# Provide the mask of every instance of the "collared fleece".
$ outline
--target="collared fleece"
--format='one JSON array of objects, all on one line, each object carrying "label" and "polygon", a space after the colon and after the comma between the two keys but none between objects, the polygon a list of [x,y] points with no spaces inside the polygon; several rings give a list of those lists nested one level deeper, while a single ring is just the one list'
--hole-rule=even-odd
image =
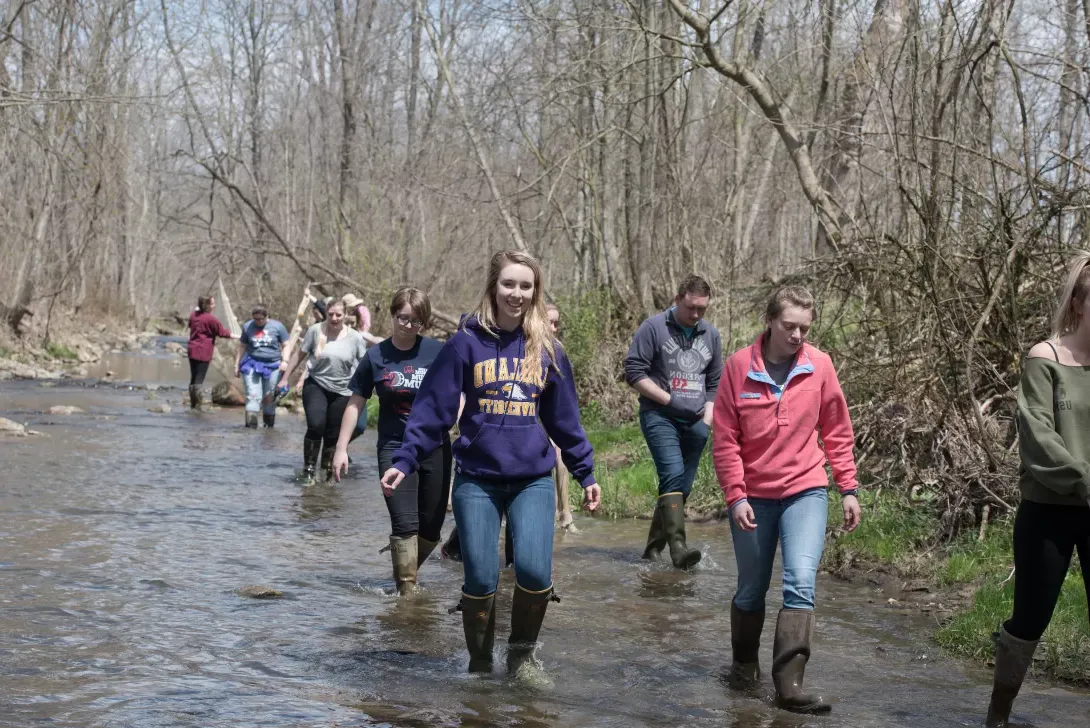
[{"label": "collared fleece", "polygon": [[846,402],[831,360],[828,355],[807,344],[800,349],[795,365],[782,387],[777,385],[767,373],[761,351],[765,333],[751,345],[736,352],[727,359],[715,402],[712,444],[715,469],[728,506],[732,508],[746,497],[782,499],[812,488],[828,486],[826,462],[830,463],[834,480],[842,493],[857,489],[856,468],[853,454],[854,436]]}]

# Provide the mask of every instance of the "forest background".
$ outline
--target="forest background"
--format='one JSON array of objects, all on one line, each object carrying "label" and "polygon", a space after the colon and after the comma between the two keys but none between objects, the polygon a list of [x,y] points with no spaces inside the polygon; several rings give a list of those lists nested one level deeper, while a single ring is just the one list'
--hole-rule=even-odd
[{"label": "forest background", "polygon": [[[871,530],[835,542],[829,559],[850,571],[875,560],[896,572],[972,584],[984,616],[975,623],[943,622],[951,645],[975,655],[988,652],[985,636],[1009,601],[1009,519],[1018,500],[1012,410],[1023,351],[1048,333],[1048,318],[1071,251],[1089,244],[1090,1],[748,0],[0,0],[0,314],[17,340],[47,344],[54,319],[143,321],[188,308],[221,274],[240,314],[260,300],[287,318],[308,279],[330,294],[357,293],[370,304],[381,333],[390,292],[406,282],[427,289],[447,329],[475,302],[489,251],[525,249],[543,260],[549,294],[561,304],[586,416],[617,474],[615,490],[650,497],[646,458],[632,425],[632,395],[618,379],[622,355],[639,320],[667,305],[681,277],[693,270],[709,278],[717,293],[709,318],[721,328],[728,350],[750,343],[769,288],[788,280],[810,285],[822,304],[814,341],[834,356],[852,408]],[[1077,647],[1050,662],[1060,675],[1089,679],[1085,616],[1070,628]],[[714,483],[705,465],[699,491],[713,510]],[[1081,582],[1070,593],[1077,611]]]}]

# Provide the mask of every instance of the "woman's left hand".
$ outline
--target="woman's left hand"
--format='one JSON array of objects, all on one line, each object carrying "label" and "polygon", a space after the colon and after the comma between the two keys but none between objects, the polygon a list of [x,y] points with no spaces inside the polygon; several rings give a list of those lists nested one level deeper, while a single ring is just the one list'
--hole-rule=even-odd
[{"label": "woman's left hand", "polygon": [[583,509],[593,513],[598,508],[601,498],[601,489],[599,485],[595,484],[584,488],[584,494]]},{"label": "woman's left hand", "polygon": [[848,495],[842,497],[842,504],[844,520],[844,530],[850,532],[856,529],[860,522],[861,516],[861,508],[856,496],[852,495]]}]

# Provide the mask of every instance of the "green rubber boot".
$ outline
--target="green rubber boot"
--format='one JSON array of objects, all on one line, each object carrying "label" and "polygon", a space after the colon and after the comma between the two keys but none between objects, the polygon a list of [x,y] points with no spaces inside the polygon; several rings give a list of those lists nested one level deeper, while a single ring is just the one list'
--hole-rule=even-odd
[{"label": "green rubber boot", "polygon": [[687,546],[686,539],[684,505],[685,498],[682,493],[667,493],[659,498],[659,506],[662,510],[662,523],[673,564],[676,568],[687,570],[696,565],[701,559],[701,552],[697,549],[691,549]]},{"label": "green rubber boot", "polygon": [[491,673],[493,666],[493,656],[495,621],[495,594],[484,597],[473,597],[463,593],[458,609],[462,612],[463,629],[468,652],[470,657],[469,673]]},{"label": "green rubber boot", "polygon": [[553,599],[553,591],[552,587],[539,592],[529,592],[516,584],[512,604],[511,629],[507,657],[507,672],[520,683],[529,687],[548,689],[554,684],[535,657],[534,653],[540,631],[549,602]]}]

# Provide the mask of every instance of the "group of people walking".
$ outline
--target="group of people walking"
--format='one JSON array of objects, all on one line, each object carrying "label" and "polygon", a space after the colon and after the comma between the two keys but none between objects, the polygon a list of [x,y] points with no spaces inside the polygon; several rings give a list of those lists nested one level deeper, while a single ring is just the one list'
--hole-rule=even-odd
[{"label": "group of people walking", "polygon": [[[308,425],[304,443],[304,471],[312,475],[317,462],[338,480],[348,469],[347,447],[372,395],[379,399],[377,458],[391,525],[390,548],[398,594],[413,592],[419,568],[439,544],[449,496],[453,506],[464,579],[460,609],[471,672],[492,671],[500,562],[497,545],[503,519],[515,575],[507,654],[507,672],[533,684],[549,682],[533,653],[549,604],[555,600],[551,561],[558,490],[552,474],[559,460],[584,491],[583,508],[595,511],[601,500],[590,443],[582,426],[571,366],[552,324],[558,314],[546,304],[540,264],[528,254],[506,251],[493,255],[480,301],[445,344],[423,335],[432,311],[426,293],[410,287],[397,291],[390,306],[392,335],[369,349],[360,334],[344,324],[345,301],[330,301],[287,364],[280,359],[288,335],[257,306],[240,342],[238,370],[248,375],[247,422],[282,372],[285,380],[307,358],[306,382],[301,384]],[[705,317],[713,295],[708,281],[693,274],[682,282],[671,307],[641,323],[624,363],[625,380],[639,395],[639,422],[657,471],[659,495],[642,557],[653,561],[666,551],[674,567],[690,570],[702,556],[687,544],[684,509],[708,440],[728,509],[739,582],[730,609],[732,659],[726,677],[731,689],[748,691],[760,684],[759,652],[777,545],[781,553],[783,597],[775,625],[770,672],[779,707],[798,713],[827,713],[831,703],[802,685],[815,623],[815,584],[827,527],[829,466],[849,532],[861,522],[849,408],[830,357],[806,341],[817,311],[814,297],[801,286],[782,287],[768,300],[763,329],[749,345],[723,358],[721,335]],[[1015,607],[998,634],[993,694],[986,718],[989,728],[1005,725],[1041,635],[1047,626],[1075,548],[1088,583],[1090,577],[1090,400],[1078,394],[1090,367],[1090,253],[1076,259],[1055,319],[1053,338],[1032,348],[1025,362],[1018,402],[1022,500],[1015,522]],[[204,298],[190,328],[223,336],[208,319]]]}]

